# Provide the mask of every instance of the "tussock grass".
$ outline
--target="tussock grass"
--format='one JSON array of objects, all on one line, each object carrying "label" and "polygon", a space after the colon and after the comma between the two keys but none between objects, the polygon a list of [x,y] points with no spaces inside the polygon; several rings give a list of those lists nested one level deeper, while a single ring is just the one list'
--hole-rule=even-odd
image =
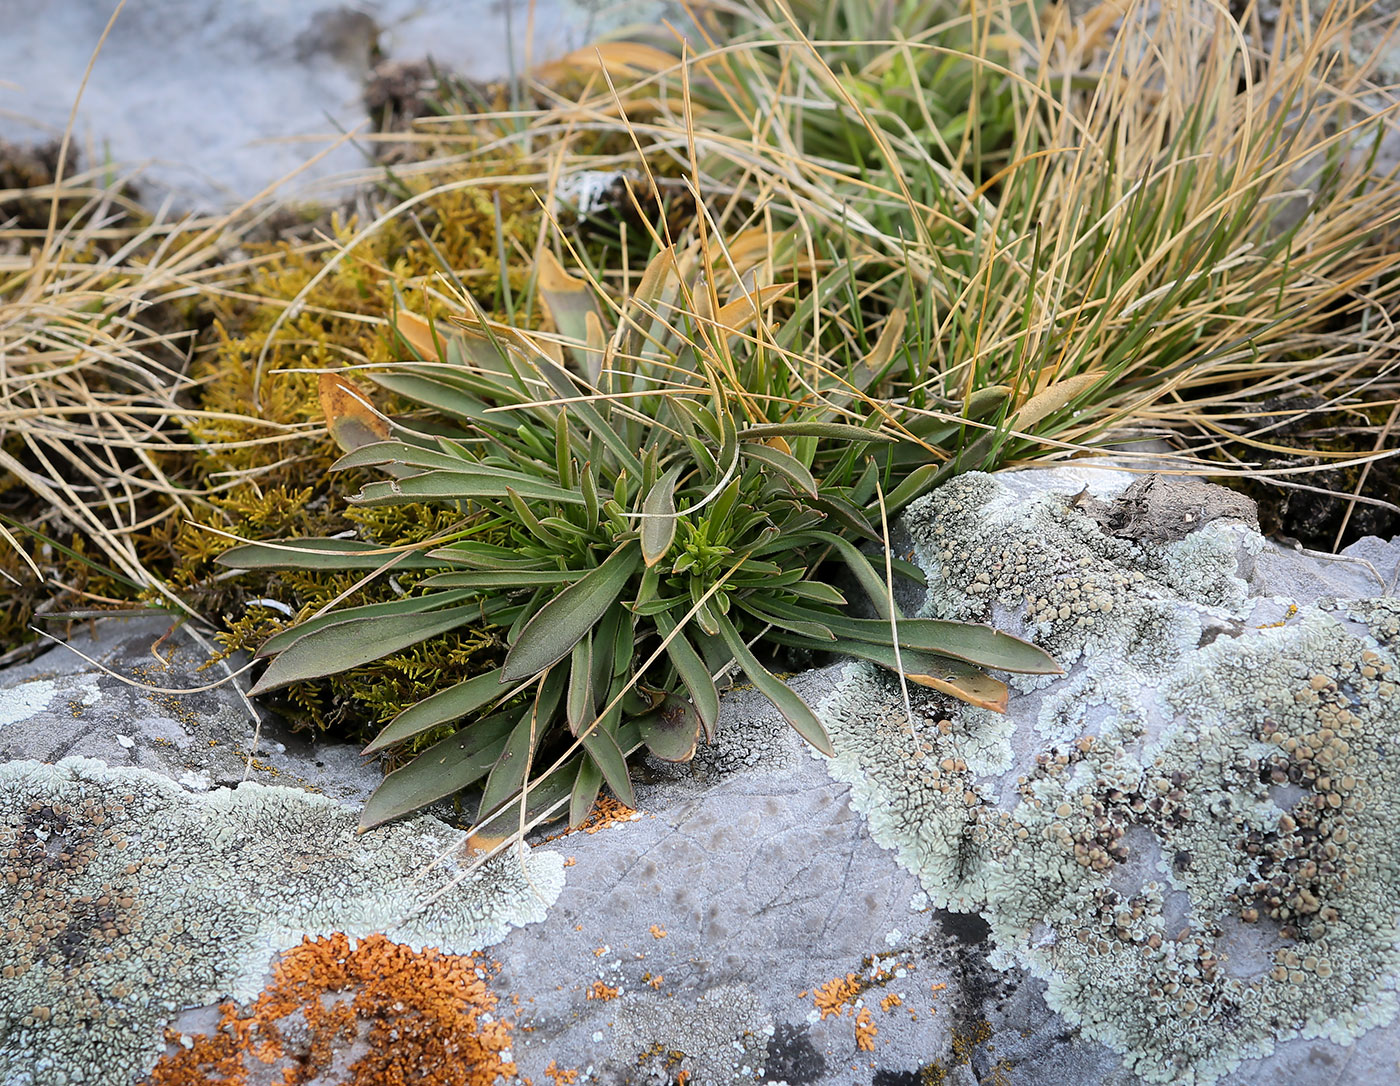
[{"label": "tussock grass", "polygon": [[1172,470],[1206,470],[1205,454],[1228,445],[1229,459],[1208,469],[1293,480],[1309,467],[1260,468],[1278,419],[1260,413],[1260,402],[1301,389],[1368,422],[1380,445],[1371,454],[1315,449],[1318,459],[1354,466],[1394,452],[1382,431],[1397,400],[1394,310],[1400,182],[1377,167],[1379,142],[1394,126],[1394,97],[1375,82],[1381,46],[1358,31],[1372,20],[1369,4],[1335,3],[1310,19],[1303,5],[1286,2],[1266,34],[1251,5],[1237,23],[1221,6],[1199,3],[1102,5],[1076,21],[1058,7],[1038,18],[1027,4],[1002,0],[969,11],[933,0],[899,4],[742,3],[728,7],[731,34],[623,89],[604,64],[582,96],[536,115],[520,140],[547,147],[561,174],[598,165],[578,148],[602,136],[629,142],[644,161],[669,163],[712,212],[716,232],[759,226],[777,237],[790,229],[809,268],[841,269],[847,282],[819,281],[834,301],[811,306],[811,335],[784,345],[808,365],[840,371],[871,347],[894,314],[906,315],[896,353],[906,367],[900,403],[964,413],[980,389],[1009,388],[990,443],[972,426],[932,455],[965,470],[1079,455],[1109,434],[1169,437],[1190,454],[1163,461]]},{"label": "tussock grass", "polygon": [[[120,184],[89,174],[76,174],[23,193],[0,193],[0,209],[19,197],[63,210],[46,226],[18,216],[0,222],[0,467],[8,490],[18,481],[36,500],[34,508],[9,510],[0,520],[0,536],[21,555],[30,574],[56,588],[72,588],[39,553],[62,562],[54,547],[101,573],[108,587],[128,600],[144,588],[163,595],[173,610],[189,609],[150,569],[141,541],[169,518],[185,517],[212,492],[203,482],[193,486],[189,467],[199,448],[189,428],[236,419],[259,434],[247,440],[275,443],[288,439],[287,429],[248,416],[202,410],[189,368],[199,301],[230,287],[245,271],[237,247],[239,236],[258,222],[250,215],[170,222],[150,218],[123,198]],[[111,604],[123,601],[96,595],[94,603]],[[68,548],[77,539],[81,553]]]}]

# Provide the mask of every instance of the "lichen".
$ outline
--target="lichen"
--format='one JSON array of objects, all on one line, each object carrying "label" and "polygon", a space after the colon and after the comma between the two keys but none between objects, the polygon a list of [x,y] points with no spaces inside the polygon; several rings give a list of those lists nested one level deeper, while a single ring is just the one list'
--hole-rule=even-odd
[{"label": "lichen", "polygon": [[629,995],[619,1001],[613,1039],[614,1062],[638,1068],[629,1081],[670,1086],[683,1075],[697,1083],[760,1081],[769,1037],[774,1033],[774,1024],[751,989],[741,985],[726,985],[707,990],[694,1002],[678,999],[662,1001]]},{"label": "lichen", "polygon": [[0,888],[0,914],[7,918],[0,946],[0,1079],[15,1086],[71,1081],[114,1081],[147,1073],[160,1053],[162,1031],[180,1008],[256,997],[272,954],[298,944],[304,936],[341,932],[360,939],[378,932],[401,944],[466,953],[498,941],[512,926],[539,921],[563,885],[562,857],[537,849],[522,863],[512,854],[503,855],[450,888],[462,872],[455,859],[456,834],[435,820],[422,818],[363,837],[355,835],[356,813],[318,795],[252,784],[195,795],[156,773],[67,758],[56,765],[17,761],[0,766],[0,849],[4,870]]},{"label": "lichen", "polygon": [[305,941],[277,961],[272,981],[246,1010],[231,1002],[222,1005],[216,1031],[195,1035],[168,1032],[168,1050],[145,1081],[145,1086],[200,1086],[212,1082],[235,1086],[274,1079],[284,1086],[326,1081],[329,1073],[340,1086],[375,1086],[410,1081],[426,1086],[487,1086],[516,1073],[510,1057],[511,1027],[498,1013],[498,998],[486,982],[494,972],[490,964],[474,956],[445,955],[435,950],[414,951],[377,934],[361,941],[340,933]]},{"label": "lichen", "polygon": [[1046,1001],[1085,1033],[1121,1052],[1128,1067],[1149,1082],[1207,1083],[1294,1036],[1346,1041],[1393,1018],[1400,855],[1389,828],[1400,822],[1400,778],[1394,765],[1400,686],[1394,648],[1400,613],[1394,601],[1300,601],[1285,622],[1258,623],[1237,560],[1262,544],[1248,529],[1219,520],[1178,542],[1153,545],[1110,537],[1066,495],[1028,496],[986,476],[957,479],[908,513],[906,523],[930,579],[928,614],[988,621],[1036,638],[1070,670],[1062,680],[1017,681],[1006,728],[984,731],[985,711],[969,711],[932,692],[912,691],[919,739],[911,733],[898,684],[873,667],[853,663],[822,711],[839,755],[829,764],[868,818],[873,836],[919,875],[933,904],[983,914],[1001,953],[1047,981]]}]

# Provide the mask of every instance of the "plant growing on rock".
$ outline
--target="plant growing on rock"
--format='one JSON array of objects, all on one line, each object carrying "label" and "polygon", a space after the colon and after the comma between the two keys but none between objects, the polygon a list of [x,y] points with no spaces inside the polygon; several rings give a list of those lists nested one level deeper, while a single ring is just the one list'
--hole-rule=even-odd
[{"label": "plant growing on rock", "polygon": [[[464,625],[494,630],[507,648],[502,666],[431,695],[400,713],[366,749],[378,752],[450,723],[465,724],[389,775],[366,807],[361,825],[372,826],[481,781],[480,824],[527,792],[529,812],[569,805],[571,822],[585,817],[605,781],[624,802],[634,802],[625,757],[643,745],[662,759],[687,760],[718,720],[718,681],[735,663],[807,741],[830,752],[823,726],[809,707],[758,659],[757,640],[865,657],[977,704],[999,707],[1006,688],[977,668],[1045,673],[1058,670],[1043,650],[986,626],[901,618],[888,583],[894,570],[917,577],[915,568],[890,556],[873,563],[858,544],[885,542],[886,514],[932,484],[917,450],[929,419],[900,420],[897,408],[870,395],[897,367],[888,338],[844,374],[806,365],[782,347],[784,327],[810,318],[785,300],[793,284],[764,282],[782,262],[766,259],[782,239],[738,235],[727,246],[700,238],[683,247],[663,243],[623,301],[615,300],[595,282],[570,276],[547,249],[536,266],[539,297],[559,332],[550,335],[491,321],[471,301],[455,335],[401,311],[396,326],[417,357],[370,376],[385,389],[431,408],[441,421],[385,419],[347,381],[327,376],[332,430],[347,450],[335,469],[379,467],[392,478],[368,483],[351,501],[361,506],[440,502],[460,512],[460,522],[428,545],[394,550],[344,538],[236,546],[220,559],[232,567],[432,571],[402,600],[329,611],[273,637],[260,652],[274,658],[253,693],[352,668]],[[849,618],[846,596],[822,577],[831,560],[868,594],[879,618]]]}]

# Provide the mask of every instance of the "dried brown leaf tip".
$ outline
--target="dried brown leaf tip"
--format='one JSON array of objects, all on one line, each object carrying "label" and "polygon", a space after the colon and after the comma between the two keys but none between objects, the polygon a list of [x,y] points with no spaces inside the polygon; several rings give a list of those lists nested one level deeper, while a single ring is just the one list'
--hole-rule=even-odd
[{"label": "dried brown leaf tip", "polygon": [[[339,934],[305,941],[285,955],[275,967],[273,981],[246,1011],[233,1003],[224,1003],[216,1031],[192,1037],[173,1032],[167,1038],[170,1048],[146,1081],[146,1086],[245,1086],[280,1074],[284,1086],[333,1081],[342,1086],[373,1086],[400,1081],[401,1068],[412,1067],[421,1086],[489,1086],[517,1072],[509,1057],[511,1026],[496,1015],[498,999],[487,984],[495,968],[476,956],[449,955],[432,949],[416,952],[379,934],[360,940]],[[364,1053],[334,1080],[336,1059],[352,1049]]]}]

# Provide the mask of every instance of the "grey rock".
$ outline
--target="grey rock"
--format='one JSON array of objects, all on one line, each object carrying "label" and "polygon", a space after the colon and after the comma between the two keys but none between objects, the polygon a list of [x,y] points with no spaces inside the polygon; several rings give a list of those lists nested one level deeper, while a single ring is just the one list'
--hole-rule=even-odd
[{"label": "grey rock", "polygon": [[[362,803],[382,778],[380,769],[346,744],[315,743],[262,713],[245,697],[226,666],[204,667],[214,654],[210,645],[184,627],[172,630],[168,617],[109,619],[78,627],[66,646],[55,646],[29,663],[0,671],[0,760],[56,761],[69,756],[96,758],[111,766],[144,768],[164,774],[193,792],[237,785],[245,780],[317,791],[344,802]],[[171,692],[209,686],[189,693]]]},{"label": "grey rock", "polygon": [[[410,0],[358,0],[354,3],[288,4],[270,0],[129,0],[101,50],[79,108],[74,138],[86,164],[122,172],[138,167],[149,198],[170,193],[178,205],[216,208],[245,201],[302,167],[319,151],[330,152],[287,184],[292,189],[371,165],[366,150],[341,135],[366,128],[362,94],[374,57],[414,61],[430,56],[442,69],[480,80],[501,78],[524,66],[527,55],[539,63],[579,47],[600,35],[656,21],[664,7],[654,0],[537,0],[530,48],[525,47],[530,4],[525,0],[471,0],[430,6]],[[61,137],[86,67],[115,5],[104,0],[49,4],[0,0],[0,139],[16,143],[48,142]]]},{"label": "grey rock", "polygon": [[[878,669],[841,660],[790,679],[827,722],[838,757],[816,756],[751,688],[726,694],[718,740],[685,765],[646,762],[637,812],[563,836],[535,838],[529,857],[566,877],[544,923],[515,928],[492,946],[498,992],[520,999],[512,1052],[521,1076],[541,1083],[551,1062],[590,1083],[778,1083],[807,1086],[890,1086],[927,1081],[1055,1086],[1139,1086],[1146,1083],[1325,1086],[1392,1082],[1400,1066],[1396,1016],[1400,785],[1400,603],[1385,587],[1400,562],[1400,546],[1368,539],[1341,560],[1282,550],[1262,539],[1232,495],[1078,465],[992,477],[966,474],[907,511],[900,531],[929,577],[928,591],[906,602],[928,616],[988,621],[1047,646],[1067,674],[1013,678],[1009,713],[1002,717],[918,687],[908,690]],[[1188,532],[1122,532],[1148,497],[1152,509],[1230,510]],[[10,706],[35,702],[29,683],[4,683]],[[188,811],[215,801],[165,788]],[[189,1030],[207,1013],[194,1009],[179,1020]]]}]

